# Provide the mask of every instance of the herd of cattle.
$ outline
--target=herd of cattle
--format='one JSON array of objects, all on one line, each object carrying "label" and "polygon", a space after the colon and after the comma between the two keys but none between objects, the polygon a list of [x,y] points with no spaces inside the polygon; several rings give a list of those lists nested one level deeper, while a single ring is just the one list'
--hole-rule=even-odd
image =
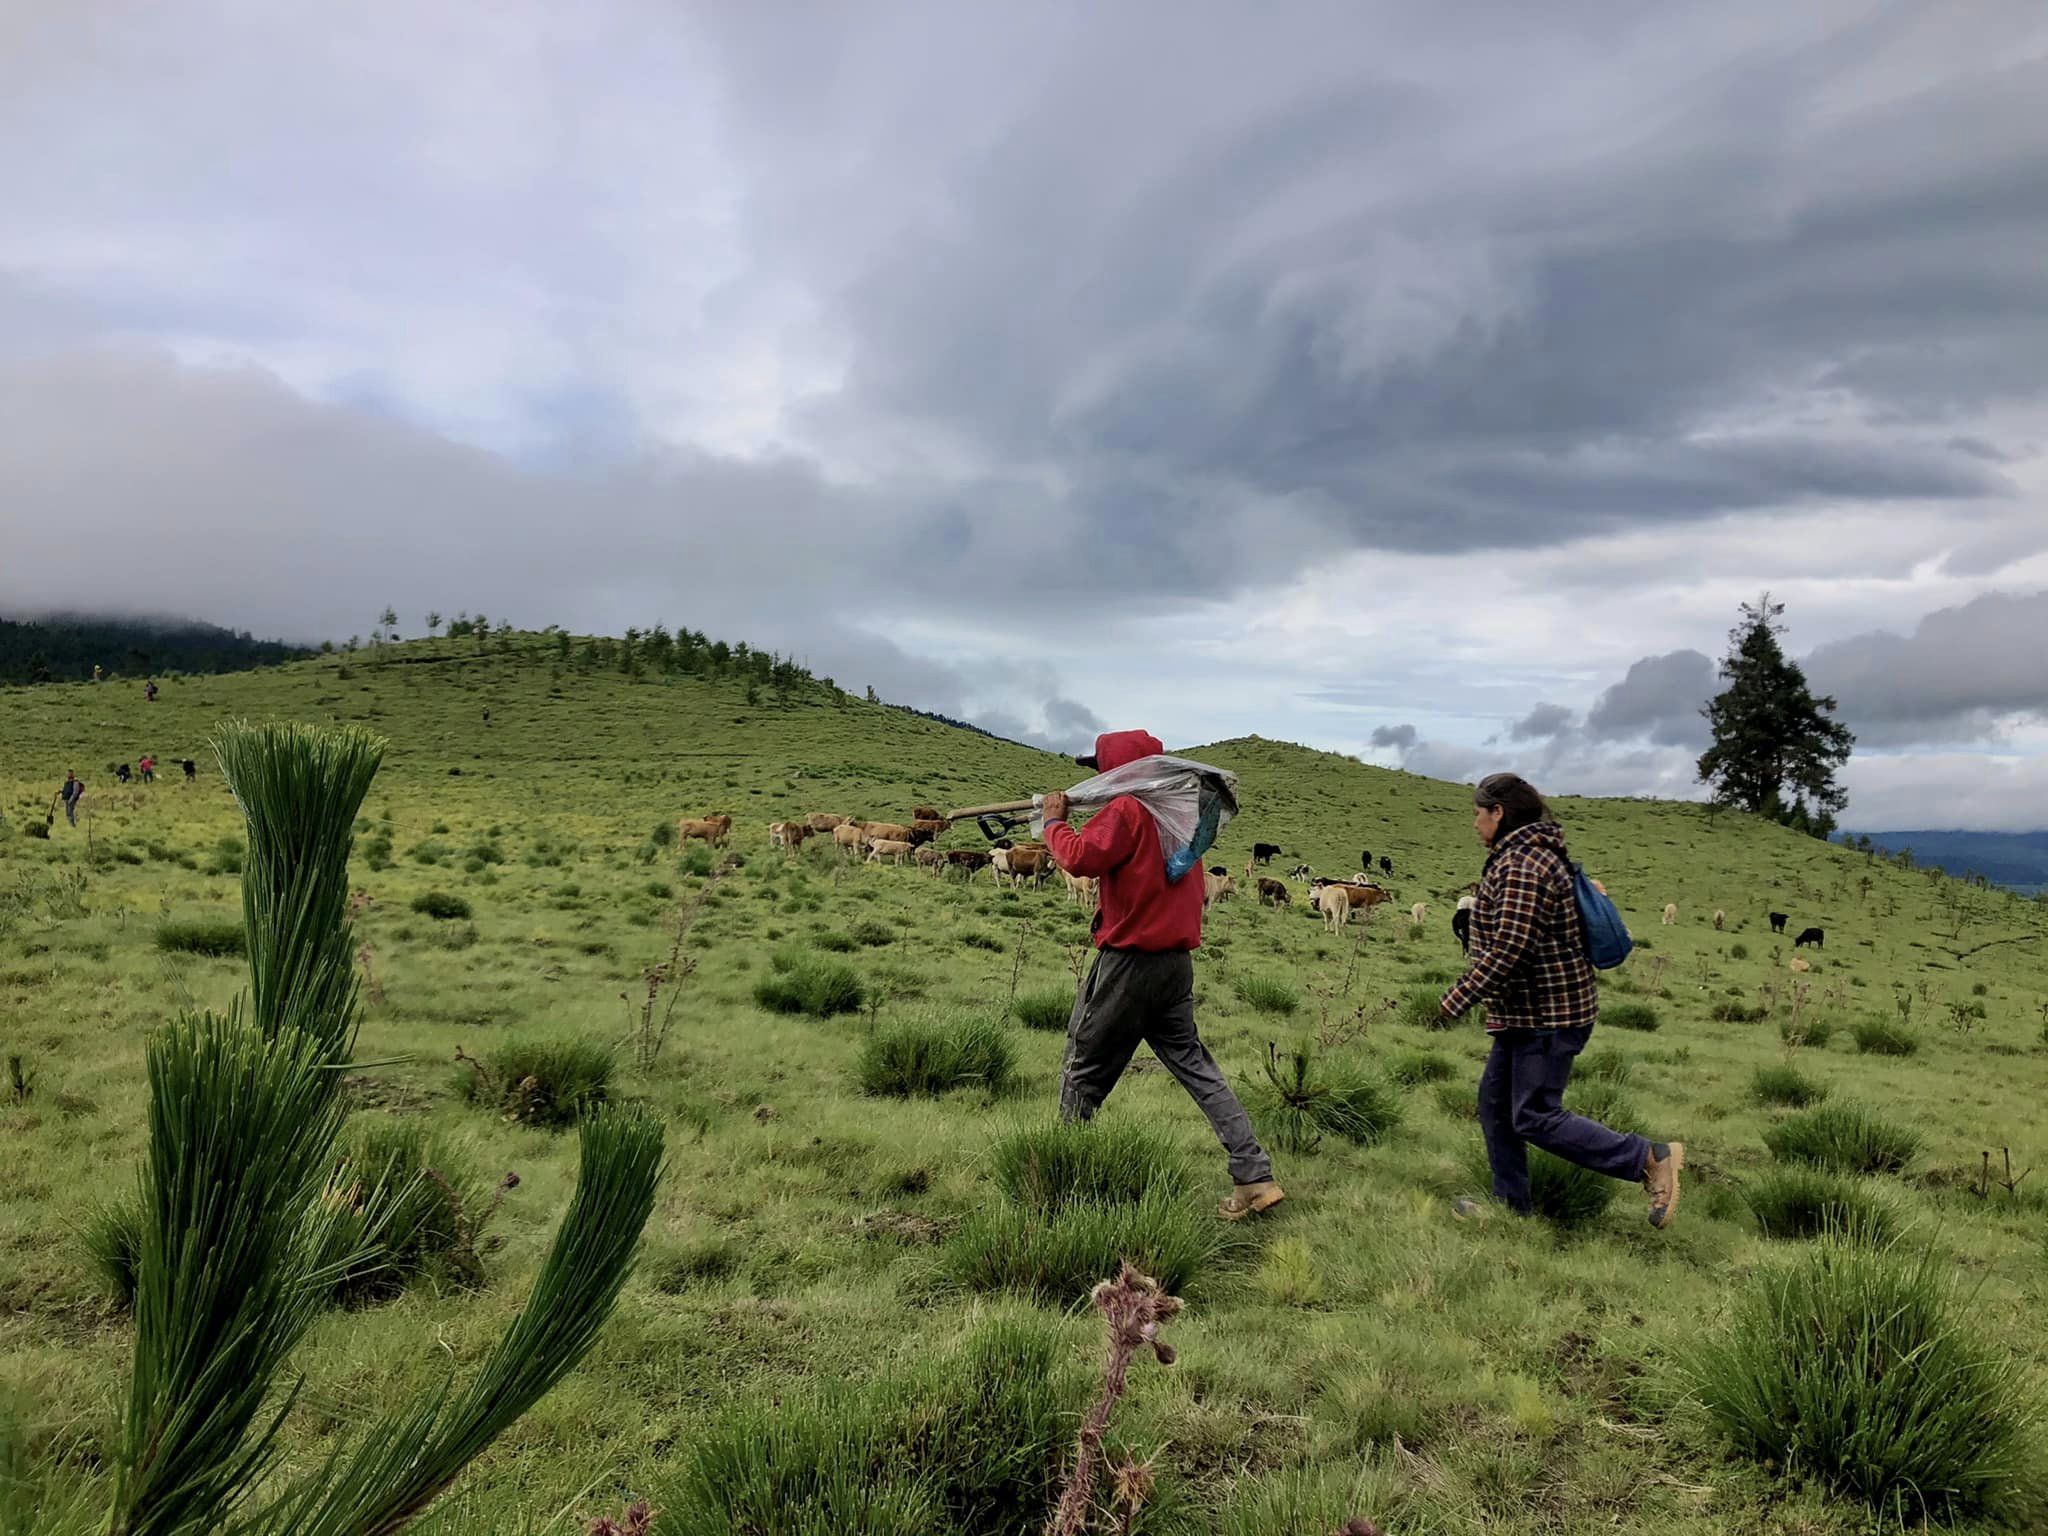
[{"label": "herd of cattle", "polygon": [[[797,853],[811,837],[829,837],[838,854],[876,864],[914,864],[933,876],[956,874],[970,880],[985,867],[997,883],[1042,885],[1050,874],[1058,873],[1071,899],[1087,907],[1096,904],[1097,881],[1060,870],[1044,843],[1000,839],[987,849],[942,849],[935,846],[952,821],[929,806],[918,806],[907,823],[882,822],[824,813],[769,824],[770,847]],[[1361,852],[1359,874],[1341,879],[1317,877],[1306,862],[1289,869],[1289,878],[1308,887],[1309,903],[1334,935],[1359,912],[1369,919],[1372,909],[1393,897],[1373,876],[1375,860],[1369,850]],[[1292,894],[1286,882],[1256,872],[1284,853],[1279,845],[1256,842],[1243,873],[1261,905],[1291,906]],[[723,848],[731,837],[733,817],[723,814],[678,820],[678,846],[697,840],[713,848]],[[1237,894],[1237,881],[1226,865],[1211,865],[1203,872],[1205,908]],[[1469,954],[1471,917],[1477,885],[1471,885],[1459,896],[1450,924],[1459,943]],[[1824,930],[1810,926],[1796,935],[1793,948],[1824,947]],[[1424,923],[1430,903],[1417,900],[1408,910],[1411,922]],[[1790,918],[1783,912],[1768,914],[1772,932],[1783,935]],[[1676,903],[1666,903],[1661,920],[1668,926],[1677,921]],[[1393,875],[1392,858],[1382,855],[1376,863],[1381,874]],[[1715,930],[1723,930],[1728,914],[1718,908],[1712,916]],[[1795,956],[1794,969],[1808,969],[1806,961]]]}]

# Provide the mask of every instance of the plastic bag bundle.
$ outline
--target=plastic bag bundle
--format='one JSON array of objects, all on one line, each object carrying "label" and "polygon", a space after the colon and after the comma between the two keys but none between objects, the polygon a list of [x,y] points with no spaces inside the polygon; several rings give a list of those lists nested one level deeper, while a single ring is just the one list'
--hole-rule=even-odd
[{"label": "plastic bag bundle", "polygon": [[[1139,800],[1154,818],[1166,862],[1168,879],[1176,882],[1200,863],[1224,826],[1238,811],[1235,774],[1189,759],[1158,753],[1084,780],[1066,792],[1071,811],[1094,811],[1125,794]],[[1034,797],[1030,831],[1036,839],[1044,836],[1042,797]]]}]

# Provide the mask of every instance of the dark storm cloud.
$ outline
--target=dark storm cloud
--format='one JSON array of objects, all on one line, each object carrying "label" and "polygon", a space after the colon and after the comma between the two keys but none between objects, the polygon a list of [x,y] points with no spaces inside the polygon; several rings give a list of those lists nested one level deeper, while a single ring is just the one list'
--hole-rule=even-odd
[{"label": "dark storm cloud", "polygon": [[1605,690],[1587,714],[1584,729],[1586,736],[1598,740],[1645,739],[1659,745],[1704,749],[1711,736],[1700,711],[1718,690],[1716,664],[1697,650],[1686,649],[1636,661],[1621,680]]},{"label": "dark storm cloud", "polygon": [[1804,663],[1814,690],[1837,696],[1841,717],[1867,746],[1977,739],[1994,732],[2002,721],[2016,716],[2048,720],[2048,664],[2043,664],[2044,636],[2048,636],[2048,591],[2029,594],[1989,593],[1966,604],[1929,613],[1907,634],[1875,632],[1818,647]]},{"label": "dark storm cloud", "polygon": [[1371,734],[1370,745],[1375,748],[1392,748],[1404,752],[1414,747],[1418,739],[1418,730],[1413,724],[1404,723],[1398,725],[1376,727]]},{"label": "dark storm cloud", "polygon": [[1555,738],[1570,728],[1574,713],[1569,708],[1552,703],[1539,703],[1529,713],[1510,727],[1509,736],[1514,742]]}]

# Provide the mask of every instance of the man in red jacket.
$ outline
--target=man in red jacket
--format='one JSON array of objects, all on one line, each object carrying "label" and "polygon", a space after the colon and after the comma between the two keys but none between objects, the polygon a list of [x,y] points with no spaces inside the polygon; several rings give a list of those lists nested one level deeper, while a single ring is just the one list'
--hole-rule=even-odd
[{"label": "man in red jacket", "polygon": [[[1061,1079],[1060,1107],[1063,1118],[1090,1120],[1117,1082],[1141,1040],[1199,1104],[1228,1155],[1235,1190],[1218,1210],[1232,1221],[1271,1207],[1284,1198],[1247,1115],[1196,1032],[1191,951],[1200,946],[1203,894],[1200,866],[1176,883],[1169,882],[1157,824],[1143,803],[1130,795],[1113,799],[1078,833],[1068,824],[1065,794],[1044,795],[1045,839],[1059,867],[1074,875],[1100,879],[1094,934],[1098,957],[1073,1006]],[[1094,755],[1076,760],[1103,773],[1164,751],[1159,740],[1140,730],[1102,734]]]}]

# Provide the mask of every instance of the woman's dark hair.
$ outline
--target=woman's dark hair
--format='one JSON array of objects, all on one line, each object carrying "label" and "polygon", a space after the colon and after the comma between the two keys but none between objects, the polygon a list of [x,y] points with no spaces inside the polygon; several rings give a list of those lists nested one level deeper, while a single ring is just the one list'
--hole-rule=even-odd
[{"label": "woman's dark hair", "polygon": [[1522,827],[1551,819],[1549,807],[1535,787],[1519,776],[1511,773],[1497,773],[1484,778],[1474,787],[1474,806],[1485,809],[1500,808],[1504,814],[1495,840]]}]

